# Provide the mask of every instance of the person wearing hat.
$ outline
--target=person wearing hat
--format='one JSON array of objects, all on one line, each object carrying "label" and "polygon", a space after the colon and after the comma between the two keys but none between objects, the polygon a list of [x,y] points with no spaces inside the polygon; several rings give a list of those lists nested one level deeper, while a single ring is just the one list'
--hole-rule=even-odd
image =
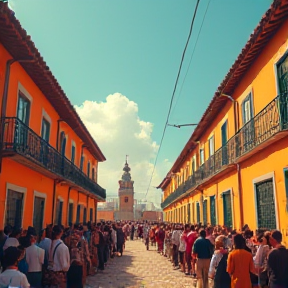
[{"label": "person wearing hat", "polygon": [[30,285],[25,274],[21,273],[18,269],[18,262],[21,255],[21,251],[16,247],[10,246],[5,250],[4,255],[4,259],[6,267],[6,270],[2,273],[0,275],[0,288],[13,287],[17,287],[26,288],[30,287]]},{"label": "person wearing hat", "polygon": [[10,235],[6,240],[4,245],[3,248],[4,251],[9,247],[11,246],[16,247],[20,246],[19,245],[19,241],[18,241],[21,235],[22,231],[22,229],[17,228],[15,229],[14,229]]},{"label": "person wearing hat", "polygon": [[27,248],[26,249],[26,261],[28,265],[28,269],[27,278],[31,286],[37,288],[41,288],[42,276],[42,265],[44,264],[45,254],[45,250],[41,248],[36,245],[35,246],[37,237],[36,232],[37,231],[29,231],[31,232],[27,234],[30,238],[30,243],[31,245]]}]

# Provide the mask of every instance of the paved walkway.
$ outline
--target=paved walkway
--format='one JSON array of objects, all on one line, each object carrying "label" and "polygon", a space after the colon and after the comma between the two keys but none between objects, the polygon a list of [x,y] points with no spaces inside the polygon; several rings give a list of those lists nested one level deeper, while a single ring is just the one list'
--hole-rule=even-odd
[{"label": "paved walkway", "polygon": [[150,247],[150,251],[147,251],[145,245],[140,240],[126,241],[126,248],[122,257],[115,257],[114,259],[110,259],[104,271],[99,272],[94,276],[89,276],[87,280],[87,287],[100,288],[125,288],[129,287],[138,288],[148,288],[152,287],[157,288],[174,288],[193,287],[193,278],[186,276],[178,270],[173,270],[171,262],[167,260],[167,258],[159,255],[156,251],[154,246]]}]

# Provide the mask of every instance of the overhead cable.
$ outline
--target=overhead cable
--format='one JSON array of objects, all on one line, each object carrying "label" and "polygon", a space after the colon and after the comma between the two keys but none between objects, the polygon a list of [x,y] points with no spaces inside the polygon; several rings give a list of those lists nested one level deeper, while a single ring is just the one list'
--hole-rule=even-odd
[{"label": "overhead cable", "polygon": [[156,156],[151,176],[146,193],[145,198],[146,198],[150,188],[153,177],[158,159],[159,153],[161,149],[163,141],[166,131],[173,102],[175,95],[176,90],[181,72],[182,67],[186,52],[191,36],[198,8],[200,0],[197,0],[193,16],[191,23],[189,32],[185,47],[183,51],[181,60],[176,79],[173,91],[171,98],[169,107],[166,120],[161,139],[158,150]]}]

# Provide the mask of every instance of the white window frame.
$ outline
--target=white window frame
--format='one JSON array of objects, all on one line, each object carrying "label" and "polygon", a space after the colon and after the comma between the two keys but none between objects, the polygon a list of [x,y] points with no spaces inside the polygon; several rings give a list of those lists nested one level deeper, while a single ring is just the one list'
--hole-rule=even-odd
[{"label": "white window frame", "polygon": [[[211,135],[208,140],[209,146],[209,157],[213,156],[215,152],[215,139],[214,135]],[[212,150],[213,150],[211,154],[211,140],[213,139],[213,149]]]},{"label": "white window frame", "polygon": [[24,194],[23,199],[23,205],[21,221],[21,226],[23,226],[23,218],[24,212],[26,205],[27,188],[26,187],[22,187],[11,183],[7,183],[6,186],[5,202],[5,206],[3,218],[3,228],[5,225],[6,218],[7,202],[8,190],[12,190],[16,192]]},{"label": "white window frame", "polygon": [[287,44],[283,52],[284,53],[279,54],[278,57],[275,58],[274,65],[274,72],[275,82],[276,88],[275,86],[276,95],[279,95],[280,91],[279,92],[278,78],[278,74],[277,67],[279,63],[283,58],[287,56],[288,52],[288,44]]},{"label": "white window frame", "polygon": [[278,202],[276,190],[275,179],[275,175],[274,171],[272,172],[271,172],[253,179],[252,182],[253,183],[254,199],[255,214],[256,226],[258,230],[258,211],[256,203],[257,203],[257,197],[256,184],[258,184],[260,182],[270,179],[272,179],[273,183],[273,189],[274,199],[276,222],[276,229],[280,230],[279,223],[279,213],[277,204]]},{"label": "white window frame", "polygon": [[30,122],[32,111],[33,98],[25,88],[19,81],[18,84],[17,94],[16,101],[16,109],[15,116],[17,117],[18,110],[19,98],[19,92],[20,92],[27,98],[30,103],[30,110],[29,121],[28,125],[30,128]]}]

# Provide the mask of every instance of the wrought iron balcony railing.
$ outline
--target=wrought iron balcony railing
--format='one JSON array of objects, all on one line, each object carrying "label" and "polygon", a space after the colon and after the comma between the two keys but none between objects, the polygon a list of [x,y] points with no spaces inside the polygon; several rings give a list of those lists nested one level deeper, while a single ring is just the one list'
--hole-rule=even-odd
[{"label": "wrought iron balcony railing", "polygon": [[81,171],[81,170],[38,135],[31,129],[16,117],[7,117],[2,120],[2,134],[3,147],[2,145],[3,152],[9,152],[16,153],[23,156],[33,162],[51,172],[58,175],[61,179],[67,180],[88,191],[104,199],[106,198],[106,191]]},{"label": "wrought iron balcony railing", "polygon": [[262,110],[253,118],[242,127],[234,136],[230,138],[226,144],[219,149],[184,182],[160,204],[163,209],[185,194],[188,190],[192,190],[212,176],[217,174],[230,164],[238,163],[239,159],[240,158],[260,145],[279,132],[288,129],[288,93],[283,93],[275,98]]}]

